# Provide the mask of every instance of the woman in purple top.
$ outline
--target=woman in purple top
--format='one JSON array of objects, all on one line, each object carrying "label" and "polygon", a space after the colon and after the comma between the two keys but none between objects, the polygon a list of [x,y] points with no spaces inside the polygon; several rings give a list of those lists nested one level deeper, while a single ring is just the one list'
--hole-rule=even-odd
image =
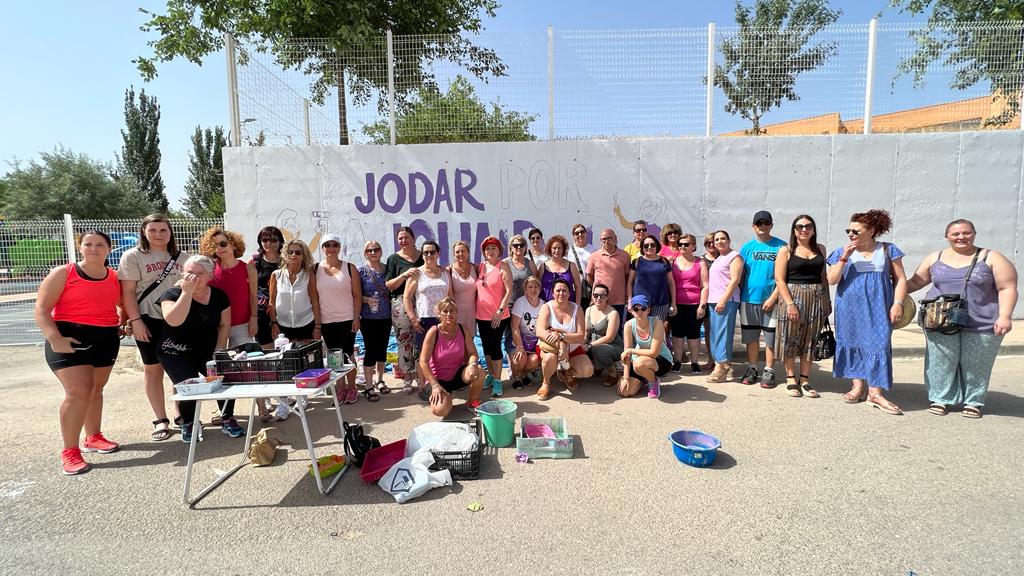
[{"label": "woman in purple top", "polygon": [[971,220],[957,219],[947,225],[945,235],[950,247],[931,254],[922,262],[908,284],[908,290],[912,292],[931,284],[927,297],[932,298],[944,294],[960,294],[964,288],[965,276],[976,256],[978,260],[965,288],[969,323],[955,335],[926,330],[925,382],[931,404],[928,411],[944,416],[952,406],[963,404],[962,416],[980,419],[992,369],[1002,338],[1012,329],[1011,314],[1017,301],[1017,271],[1011,262],[1000,253],[990,249],[978,248],[975,244],[976,230]]},{"label": "woman in purple top", "polygon": [[581,281],[580,272],[575,264],[565,258],[569,242],[562,235],[554,235],[548,241],[545,248],[545,252],[549,257],[547,261],[539,263],[537,267],[537,276],[541,281],[541,298],[547,301],[553,300],[553,283],[559,278],[563,279],[570,285],[570,300],[579,305],[581,301]]},{"label": "woman in purple top", "polygon": [[716,364],[707,381],[713,383],[721,383],[733,377],[733,371],[731,363],[732,347],[736,317],[739,305],[739,283],[742,277],[743,260],[737,251],[731,249],[731,238],[726,230],[719,230],[713,233],[713,242],[717,255],[708,272],[708,312],[711,318],[711,344],[709,354]]}]

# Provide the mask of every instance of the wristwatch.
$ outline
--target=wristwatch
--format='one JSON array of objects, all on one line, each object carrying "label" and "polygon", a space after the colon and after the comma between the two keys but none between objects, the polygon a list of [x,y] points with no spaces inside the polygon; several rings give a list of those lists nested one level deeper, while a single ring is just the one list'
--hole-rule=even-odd
[{"label": "wristwatch", "polygon": [[559,333],[559,339],[560,341],[564,341],[564,335],[563,333]]}]

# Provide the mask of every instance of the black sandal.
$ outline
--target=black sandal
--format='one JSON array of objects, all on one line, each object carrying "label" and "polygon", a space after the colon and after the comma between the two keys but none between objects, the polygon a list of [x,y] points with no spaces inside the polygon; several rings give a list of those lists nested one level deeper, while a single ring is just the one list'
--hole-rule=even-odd
[{"label": "black sandal", "polygon": [[524,385],[521,379],[517,379],[512,382],[512,387],[517,390],[521,389],[525,386]]},{"label": "black sandal", "polygon": [[808,382],[810,376],[801,374],[800,376],[801,386],[804,396],[811,398],[819,398],[820,394]]},{"label": "black sandal", "polygon": [[369,402],[376,402],[380,400],[380,396],[373,385],[370,385],[365,388],[363,392],[364,395]]},{"label": "black sandal", "polygon": [[166,418],[156,420],[152,421],[153,426],[158,426],[162,424],[168,426],[162,429],[156,428],[151,434],[151,439],[154,441],[164,441],[170,438],[171,434],[169,427],[170,421]]},{"label": "black sandal", "polygon": [[391,388],[387,386],[383,380],[379,380],[376,384],[377,389],[378,389],[380,394],[388,394],[392,392]]},{"label": "black sandal", "polygon": [[802,396],[801,388],[797,380],[796,376],[792,375],[787,375],[786,377],[787,381],[793,380],[793,384],[787,384],[785,388],[788,396],[798,398]]}]

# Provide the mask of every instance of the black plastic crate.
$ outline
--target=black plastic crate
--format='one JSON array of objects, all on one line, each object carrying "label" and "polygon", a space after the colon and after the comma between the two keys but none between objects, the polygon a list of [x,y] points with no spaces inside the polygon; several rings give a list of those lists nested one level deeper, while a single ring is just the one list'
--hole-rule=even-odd
[{"label": "black plastic crate", "polygon": [[480,419],[475,419],[466,423],[472,425],[479,440],[477,449],[473,451],[431,451],[436,463],[431,467],[431,470],[449,470],[453,479],[458,480],[470,480],[479,478],[481,460],[484,442]]},{"label": "black plastic crate", "polygon": [[223,377],[225,385],[252,383],[279,382],[291,381],[294,376],[310,368],[322,368],[324,363],[322,341],[316,340],[299,348],[286,350],[281,357],[270,359],[260,358],[241,360],[232,360],[229,352],[250,351],[260,350],[259,345],[245,344],[226,350],[217,350],[214,354],[218,375]]}]

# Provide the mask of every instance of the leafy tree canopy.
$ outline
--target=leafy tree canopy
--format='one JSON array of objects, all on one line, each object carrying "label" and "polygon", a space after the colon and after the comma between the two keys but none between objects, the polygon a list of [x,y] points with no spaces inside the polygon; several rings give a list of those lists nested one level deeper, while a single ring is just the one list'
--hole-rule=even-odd
[{"label": "leafy tree canopy", "polygon": [[167,212],[168,202],[160,170],[161,159],[159,133],[160,108],[156,98],[141,91],[136,102],[136,94],[133,86],[125,91],[124,111],[125,127],[121,132],[123,143],[115,177],[119,179],[125,179],[124,185],[137,187],[153,206],[155,211]]},{"label": "leafy tree canopy", "polygon": [[193,150],[190,154],[189,173],[184,188],[185,197],[183,203],[185,212],[194,217],[222,218],[225,212],[224,181],[222,157],[222,149],[227,143],[222,129],[219,125],[212,130],[208,128],[204,131],[197,126],[192,137]]}]

